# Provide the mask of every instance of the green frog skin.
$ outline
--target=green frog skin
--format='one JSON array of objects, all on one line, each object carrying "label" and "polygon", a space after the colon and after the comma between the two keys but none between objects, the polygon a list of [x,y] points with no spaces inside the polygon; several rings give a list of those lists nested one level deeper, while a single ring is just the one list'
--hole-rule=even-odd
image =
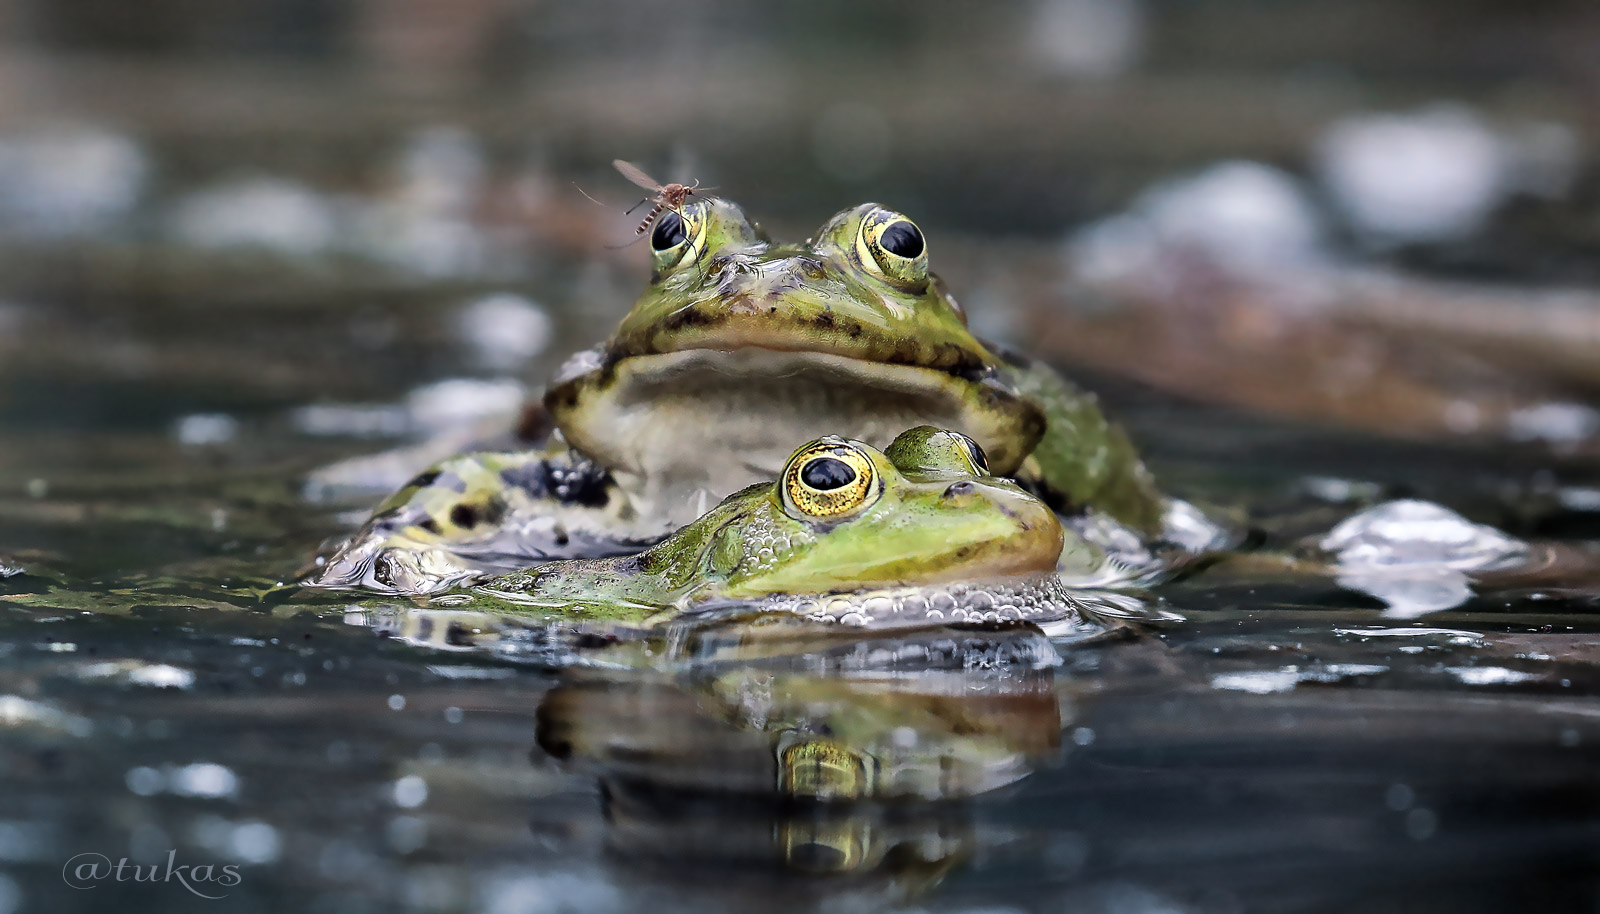
[{"label": "green frog skin", "polygon": [[1191,553],[1216,548],[1226,540],[1220,530],[1188,506],[1161,495],[1126,435],[1102,415],[1093,396],[1078,390],[1047,367],[985,344],[969,332],[964,313],[938,276],[930,272],[927,240],[910,218],[874,203],[835,215],[803,244],[775,244],[731,202],[711,197],[662,214],[651,232],[652,280],[610,340],[571,358],[546,389],[544,406],[556,429],[541,450],[471,454],[444,461],[393,497],[309,582],[327,586],[362,586],[388,592],[429,592],[447,588],[480,573],[524,566],[534,560],[631,552],[690,522],[726,495],[752,484],[773,480],[797,444],[833,432],[881,449],[910,426],[932,425],[959,431],[980,443],[996,474],[1015,479],[1039,495],[1088,538],[1121,553],[1166,540]]},{"label": "green frog skin", "polygon": [[465,591],[471,600],[439,598],[453,607],[557,621],[572,620],[652,624],[710,611],[786,612],[809,620],[863,626],[927,625],[956,622],[1055,621],[1077,617],[1077,606],[1054,573],[1065,536],[1053,510],[1009,480],[987,474],[981,447],[961,434],[919,427],[900,436],[886,453],[861,442],[830,435],[805,444],[785,462],[776,481],[754,485],[726,499],[697,520],[636,556],[562,560],[489,580]]}]

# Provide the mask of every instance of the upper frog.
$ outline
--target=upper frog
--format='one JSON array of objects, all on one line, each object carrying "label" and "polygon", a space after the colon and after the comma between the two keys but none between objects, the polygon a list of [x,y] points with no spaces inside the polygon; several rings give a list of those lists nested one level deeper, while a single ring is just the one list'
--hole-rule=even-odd
[{"label": "upper frog", "polygon": [[[963,310],[929,265],[929,248],[923,232],[906,216],[874,203],[864,204],[833,216],[804,244],[775,244],[732,203],[715,197],[664,213],[651,232],[652,281],[607,344],[573,357],[547,390],[544,404],[569,444],[630,481],[641,498],[708,486],[714,493],[772,477],[796,443],[835,430],[882,448],[905,428],[923,423],[959,430],[982,444],[997,474],[1016,474],[1048,433],[1053,417],[1051,399],[1071,392],[1040,390],[1017,359],[1009,361],[970,333]],[[1109,493],[1125,523],[1150,532],[1159,524],[1159,498],[1130,453],[1124,466],[1081,464],[1075,474],[1060,474],[1066,498],[1079,505]]]},{"label": "upper frog", "polygon": [[649,236],[653,271],[648,285],[608,342],[571,358],[548,387],[543,401],[555,431],[542,450],[469,455],[446,461],[385,504],[362,531],[314,575],[313,583],[407,591],[439,590],[484,571],[524,567],[534,560],[635,551],[698,517],[720,499],[749,484],[774,480],[797,444],[834,432],[882,449],[907,427],[932,424],[971,436],[987,452],[993,473],[1017,479],[1119,562],[1148,570],[1163,563],[1145,545],[1166,539],[1192,551],[1216,545],[1218,531],[1193,510],[1160,494],[1125,433],[1105,419],[1092,395],[1081,392],[1044,365],[986,344],[969,332],[964,311],[929,265],[929,241],[909,217],[872,202],[838,213],[802,244],[775,243],[732,202],[708,197],[662,213]]},{"label": "upper frog", "polygon": [[1018,619],[1055,620],[1072,614],[1074,607],[1053,574],[1064,534],[1052,510],[1012,482],[987,474],[981,448],[963,435],[921,427],[906,433],[886,453],[859,441],[829,435],[805,444],[788,458],[777,479],[736,493],[657,545],[634,556],[560,561],[494,579],[470,590],[472,607],[551,617],[632,621],[668,618],[693,609],[726,605],[762,611],[783,610],[821,621],[879,625]]}]

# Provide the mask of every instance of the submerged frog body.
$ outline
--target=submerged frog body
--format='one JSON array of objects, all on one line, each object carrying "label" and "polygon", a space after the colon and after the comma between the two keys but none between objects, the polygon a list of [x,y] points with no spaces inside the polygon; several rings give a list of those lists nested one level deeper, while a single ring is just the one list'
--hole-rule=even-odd
[{"label": "submerged frog body", "polygon": [[[696,612],[726,608],[739,612],[783,611],[817,621],[880,626],[1029,620],[1047,622],[1077,619],[1077,606],[1054,573],[1065,535],[1052,509],[1013,482],[987,474],[981,447],[958,433],[919,427],[899,437],[886,453],[862,442],[829,435],[801,446],[780,469],[779,479],[739,491],[660,543],[634,556],[557,561],[490,580],[469,589],[471,608],[558,620],[577,619],[635,623],[661,621]],[[442,598],[455,607],[466,601]]]},{"label": "submerged frog body", "polygon": [[540,559],[622,553],[658,540],[736,489],[774,479],[795,445],[834,432],[882,448],[908,427],[930,424],[959,431],[980,443],[997,474],[1014,478],[1046,500],[1086,537],[1133,564],[1153,562],[1145,546],[1167,540],[1190,552],[1217,547],[1225,537],[1196,511],[1161,495],[1124,433],[1105,419],[1094,400],[1043,366],[987,345],[971,334],[960,306],[929,267],[926,239],[908,217],[872,203],[836,214],[805,244],[775,244],[732,203],[711,197],[663,214],[651,232],[653,279],[609,342],[571,358],[547,389],[543,403],[557,430],[543,450],[453,457],[391,500],[311,581],[316,584],[421,592],[445,588],[486,570],[507,570]]}]

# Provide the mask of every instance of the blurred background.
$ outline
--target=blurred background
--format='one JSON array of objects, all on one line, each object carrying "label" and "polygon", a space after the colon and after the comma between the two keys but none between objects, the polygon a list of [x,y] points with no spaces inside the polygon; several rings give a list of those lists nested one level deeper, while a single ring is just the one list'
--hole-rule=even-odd
[{"label": "blurred background", "polygon": [[[626,681],[576,690],[494,653],[444,653],[374,636],[362,618],[282,590],[322,542],[357,526],[375,502],[347,461],[512,415],[570,353],[605,339],[649,277],[619,157],[663,179],[712,185],[780,238],[801,239],[839,210],[873,199],[911,215],[977,331],[1058,363],[1128,423],[1168,491],[1249,519],[1285,545],[1386,496],[1427,497],[1515,536],[1569,545],[1564,564],[1402,629],[1373,601],[1319,577],[1180,581],[1163,593],[1191,624],[1070,654],[1065,665],[981,688],[935,677],[933,724],[1060,742],[1038,776],[967,803],[829,812],[900,849],[837,881],[799,879],[829,911],[875,910],[875,896],[943,888],[914,911],[1595,910],[1598,603],[1592,575],[1600,526],[1600,11],[1594,0],[814,0],[810,2],[449,0],[0,0],[0,705],[0,911],[190,910],[174,886],[68,892],[60,866],[74,852],[248,865],[229,912],[750,910],[772,904],[776,805],[660,802],[561,768],[532,748],[535,712],[553,694],[594,738],[644,733],[642,747],[730,746],[694,714],[722,700],[692,692],[636,702]],[[664,756],[724,787],[722,761],[687,751]],[[872,678],[860,706],[891,709]],[[855,707],[827,681],[815,701]]]},{"label": "blurred background", "polygon": [[[624,157],[664,180],[699,181],[741,204],[778,237],[802,238],[834,212],[870,198],[910,213],[929,234],[934,260],[983,333],[1056,360],[1119,403],[1153,390],[1185,402],[1404,439],[1583,460],[1596,451],[1600,381],[1600,184],[1596,168],[1600,11],[1587,2],[1021,0],[1017,2],[543,3],[526,0],[71,0],[0,0],[0,443],[0,472],[27,486],[68,462],[115,465],[173,447],[231,449],[234,460],[288,452],[307,462],[508,410],[568,353],[605,337],[646,278],[646,257],[624,212],[638,197],[608,163]],[[1225,456],[1236,443],[1200,433],[1170,448],[1169,413],[1131,411],[1152,451]],[[1365,479],[1386,471],[1375,465],[1334,468]]]}]

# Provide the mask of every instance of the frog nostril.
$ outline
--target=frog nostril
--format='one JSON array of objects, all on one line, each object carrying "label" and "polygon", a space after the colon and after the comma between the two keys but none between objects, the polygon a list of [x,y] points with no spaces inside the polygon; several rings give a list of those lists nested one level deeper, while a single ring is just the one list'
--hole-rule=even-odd
[{"label": "frog nostril", "polygon": [[729,254],[719,254],[709,262],[706,274],[710,282],[716,286],[720,294],[727,295],[732,294],[749,281],[749,277],[757,272],[747,258]]},{"label": "frog nostril", "polygon": [[820,261],[808,258],[800,258],[798,265],[798,272],[808,280],[817,280],[826,277],[826,270]]},{"label": "frog nostril", "polygon": [[969,495],[975,491],[975,485],[969,481],[955,482],[947,488],[943,494],[945,498],[955,498]]}]

